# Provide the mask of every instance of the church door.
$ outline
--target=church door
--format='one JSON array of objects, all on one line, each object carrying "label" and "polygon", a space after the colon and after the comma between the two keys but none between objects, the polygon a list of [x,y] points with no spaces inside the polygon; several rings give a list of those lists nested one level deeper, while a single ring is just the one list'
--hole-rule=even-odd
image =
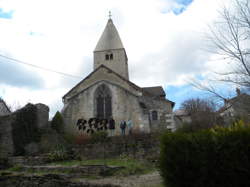
[{"label": "church door", "polygon": [[96,91],[95,98],[96,117],[102,119],[104,118],[107,119],[112,116],[112,100],[111,93],[109,89],[106,85],[102,84],[104,85],[99,86]]}]

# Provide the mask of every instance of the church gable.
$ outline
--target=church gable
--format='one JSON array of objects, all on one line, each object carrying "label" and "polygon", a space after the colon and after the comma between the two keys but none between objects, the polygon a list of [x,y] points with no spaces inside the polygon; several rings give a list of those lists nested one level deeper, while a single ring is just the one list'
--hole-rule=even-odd
[{"label": "church gable", "polygon": [[142,95],[142,91],[140,87],[139,87],[133,83],[127,80],[115,72],[103,65],[102,65],[90,74],[84,79],[80,82],[67,93],[63,98],[65,100],[66,98],[66,100],[77,95],[93,85],[101,81],[105,81],[118,86],[126,90],[132,94],[137,96],[141,96]]}]

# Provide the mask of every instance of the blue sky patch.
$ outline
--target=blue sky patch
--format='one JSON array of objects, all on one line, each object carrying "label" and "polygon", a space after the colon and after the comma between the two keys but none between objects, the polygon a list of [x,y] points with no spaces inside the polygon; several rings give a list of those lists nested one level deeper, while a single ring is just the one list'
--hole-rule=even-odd
[{"label": "blue sky patch", "polygon": [[176,15],[178,15],[185,11],[187,9],[183,7],[179,8],[175,8],[173,9],[173,13]]},{"label": "blue sky patch", "polygon": [[179,109],[181,105],[182,102],[188,99],[192,98],[201,97],[199,96],[204,95],[198,90],[194,90],[192,86],[188,85],[183,85],[185,86],[168,86],[166,90],[165,90],[167,95],[167,99],[171,100],[171,101],[175,102],[175,105],[174,110]]},{"label": "blue sky patch", "polygon": [[167,96],[167,100],[168,99],[176,103],[175,104],[174,110],[175,110],[180,108],[182,102],[188,99],[195,98],[206,98],[208,95],[204,92],[200,90],[194,88],[193,86],[189,85],[184,85],[182,86],[167,86],[167,88],[165,90]]},{"label": "blue sky patch", "polygon": [[194,0],[175,0],[176,3],[186,6],[190,5],[193,1]]},{"label": "blue sky patch", "polygon": [[194,0],[173,0],[173,3],[174,1],[172,8],[171,6],[171,10],[162,10],[162,14],[163,13],[173,12],[176,15],[178,15],[184,12],[187,8],[193,1]]},{"label": "blue sky patch", "polygon": [[1,7],[0,10],[0,18],[9,19],[11,19],[13,16],[14,11],[13,10],[6,12],[8,11],[4,11]]}]

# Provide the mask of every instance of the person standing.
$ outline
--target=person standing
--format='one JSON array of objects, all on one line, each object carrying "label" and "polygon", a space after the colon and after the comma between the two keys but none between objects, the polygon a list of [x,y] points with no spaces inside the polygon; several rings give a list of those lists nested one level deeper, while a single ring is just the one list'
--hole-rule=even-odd
[{"label": "person standing", "polygon": [[129,119],[127,123],[129,135],[133,134],[132,133],[133,124],[131,119]]},{"label": "person standing", "polygon": [[126,121],[124,120],[122,120],[120,124],[121,134],[121,135],[125,135],[126,125]]},{"label": "person standing", "polygon": [[114,136],[115,126],[115,120],[111,117],[109,120],[109,126],[110,136]]}]

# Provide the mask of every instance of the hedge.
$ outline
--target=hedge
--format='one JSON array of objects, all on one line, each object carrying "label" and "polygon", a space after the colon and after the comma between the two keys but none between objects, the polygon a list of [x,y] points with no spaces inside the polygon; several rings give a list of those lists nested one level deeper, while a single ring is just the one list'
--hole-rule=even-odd
[{"label": "hedge", "polygon": [[160,170],[161,176],[163,177],[164,183],[167,187],[241,187],[250,186],[250,127],[243,126],[241,123],[229,128],[218,128],[220,127],[193,133],[181,133],[183,132],[172,133],[166,132],[161,138]]}]

